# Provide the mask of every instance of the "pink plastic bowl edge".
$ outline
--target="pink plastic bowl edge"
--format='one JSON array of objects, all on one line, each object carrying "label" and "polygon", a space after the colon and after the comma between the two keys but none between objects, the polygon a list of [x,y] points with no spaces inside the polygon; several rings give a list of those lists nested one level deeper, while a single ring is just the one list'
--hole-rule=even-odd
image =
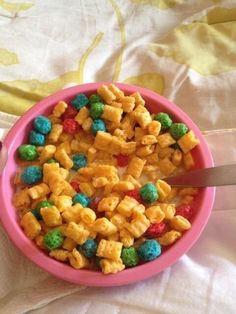
[{"label": "pink plastic bowl edge", "polygon": [[[2,208],[0,212],[0,217],[3,225],[8,235],[17,248],[29,259],[44,270],[59,278],[73,283],[91,286],[118,286],[133,283],[147,278],[157,274],[173,264],[194,245],[202,232],[209,218],[213,206],[215,194],[215,188],[205,188],[203,194],[200,210],[190,230],[174,245],[156,260],[139,266],[134,268],[127,269],[117,274],[111,275],[103,275],[103,273],[86,270],[75,270],[69,266],[52,259],[36,247],[24,234],[14,214],[12,214],[15,210],[9,201],[12,197],[12,189],[9,181],[9,168],[13,165],[8,162],[0,178],[0,198],[2,201]],[[61,100],[81,92],[89,94],[93,93],[101,84],[109,84],[105,82],[103,83],[91,83],[68,88],[58,92],[42,100],[25,113],[16,123],[10,131],[5,139],[4,144],[8,149],[9,155],[16,150],[15,139],[18,132],[36,116],[47,107],[48,104],[56,103]],[[178,107],[163,97],[153,92],[146,89],[131,85],[117,83],[116,85],[126,92],[131,93],[137,91],[145,97],[154,99],[158,103],[162,103],[166,108],[166,112],[171,111],[192,129],[201,143],[202,163],[205,168],[214,166],[211,153],[201,132],[192,120]]]}]

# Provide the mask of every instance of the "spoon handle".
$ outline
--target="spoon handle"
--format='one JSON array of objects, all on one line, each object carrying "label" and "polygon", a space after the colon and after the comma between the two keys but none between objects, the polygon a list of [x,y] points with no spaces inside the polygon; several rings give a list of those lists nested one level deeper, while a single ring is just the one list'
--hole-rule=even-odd
[{"label": "spoon handle", "polygon": [[214,167],[190,171],[186,173],[176,176],[169,177],[164,179],[166,182],[172,186],[193,187],[208,187],[213,186],[236,185],[236,163],[231,165],[227,165]]}]

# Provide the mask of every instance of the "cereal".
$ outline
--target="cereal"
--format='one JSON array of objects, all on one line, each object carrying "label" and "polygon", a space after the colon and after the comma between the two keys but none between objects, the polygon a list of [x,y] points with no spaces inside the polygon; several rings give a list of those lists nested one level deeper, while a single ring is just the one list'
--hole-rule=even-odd
[{"label": "cereal", "polygon": [[151,261],[160,255],[163,247],[168,247],[177,241],[191,226],[191,220],[195,210],[191,204],[199,189],[190,188],[174,188],[165,182],[164,177],[193,168],[195,163],[192,150],[199,142],[192,131],[180,121],[173,120],[168,113],[162,112],[150,114],[141,95],[137,92],[130,95],[126,94],[114,84],[100,86],[92,95],[77,94],[68,105],[63,99],[56,104],[48,116],[38,115],[33,121],[33,127],[29,134],[28,141],[18,147],[19,165],[14,180],[16,191],[13,199],[13,203],[18,213],[21,226],[26,235],[34,242],[36,246],[57,261],[65,263],[76,269],[87,268],[101,271],[105,274],[114,274],[128,267],[134,267],[140,263]]}]

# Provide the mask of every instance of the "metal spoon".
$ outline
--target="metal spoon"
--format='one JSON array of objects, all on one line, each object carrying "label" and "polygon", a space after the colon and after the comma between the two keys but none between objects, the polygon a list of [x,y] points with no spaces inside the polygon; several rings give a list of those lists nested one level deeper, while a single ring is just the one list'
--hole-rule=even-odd
[{"label": "metal spoon", "polygon": [[231,165],[226,165],[209,168],[201,169],[197,170],[193,170],[183,174],[166,178],[163,179],[172,186],[193,187],[208,187],[213,186],[236,185],[236,163]]}]

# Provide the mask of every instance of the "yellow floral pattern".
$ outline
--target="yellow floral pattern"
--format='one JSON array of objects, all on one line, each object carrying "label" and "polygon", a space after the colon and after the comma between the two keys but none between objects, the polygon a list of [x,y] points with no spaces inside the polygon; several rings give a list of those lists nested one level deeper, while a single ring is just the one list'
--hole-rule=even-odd
[{"label": "yellow floral pattern", "polygon": [[10,51],[6,49],[0,48],[0,65],[4,65],[6,66],[15,64],[19,63],[19,61],[17,55],[15,53],[11,52]]},{"label": "yellow floral pattern", "polygon": [[2,0],[0,0],[0,8],[1,8],[11,13],[16,13],[20,11],[24,11],[30,9],[33,5],[33,3],[24,3],[26,2],[20,3],[22,2],[17,3],[9,2]]},{"label": "yellow floral pattern", "polygon": [[185,2],[187,0],[131,0],[133,3],[138,4],[148,4],[154,6],[155,6],[160,9],[165,10],[173,7],[179,4],[181,4]]},{"label": "yellow floral pattern", "polygon": [[130,77],[124,80],[125,83],[131,84],[139,86],[144,87],[158,93],[159,94],[163,94],[164,88],[164,79],[162,75],[158,73],[146,73],[136,76]]},{"label": "yellow floral pattern", "polygon": [[235,10],[221,8],[217,8],[201,19],[201,21],[196,21],[189,24],[184,24],[170,32],[167,36],[158,42],[150,45],[152,51],[162,57],[164,56],[172,58],[176,63],[184,64],[193,69],[202,75],[214,75],[234,70],[236,67],[236,29]]}]

